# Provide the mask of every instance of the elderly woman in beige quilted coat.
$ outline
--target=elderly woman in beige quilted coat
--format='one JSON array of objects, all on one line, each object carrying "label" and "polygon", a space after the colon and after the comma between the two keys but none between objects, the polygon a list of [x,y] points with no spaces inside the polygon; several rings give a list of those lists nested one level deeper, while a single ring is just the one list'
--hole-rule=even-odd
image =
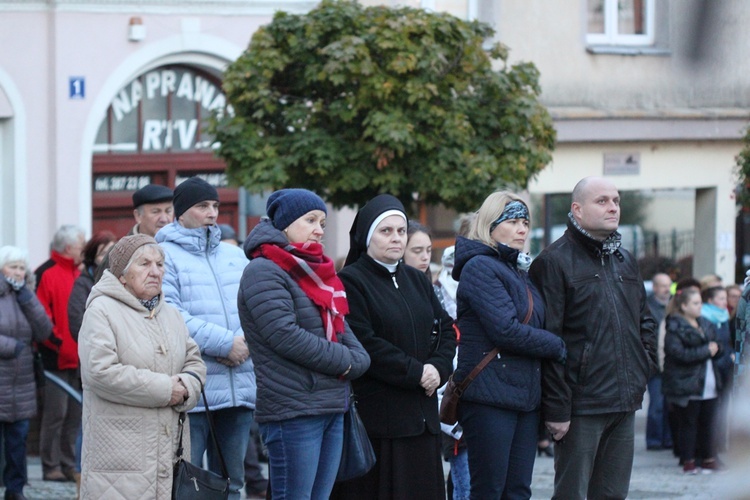
[{"label": "elderly woman in beige quilted coat", "polygon": [[[178,413],[194,408],[200,396],[200,382],[190,372],[205,380],[206,369],[197,345],[190,336],[179,312],[164,301],[161,291],[164,260],[164,253],[152,237],[144,235],[125,236],[110,251],[110,267],[91,291],[79,336],[79,350],[83,388],[83,441],[81,499],[123,498],[134,499],[170,499],[173,470],[179,432]],[[188,425],[182,445],[189,448]]]}]

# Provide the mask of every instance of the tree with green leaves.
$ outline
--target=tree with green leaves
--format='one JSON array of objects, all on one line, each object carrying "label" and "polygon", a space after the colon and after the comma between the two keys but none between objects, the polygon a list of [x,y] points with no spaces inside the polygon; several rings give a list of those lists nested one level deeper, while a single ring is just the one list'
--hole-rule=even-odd
[{"label": "tree with green leaves", "polygon": [[253,192],[284,187],[304,187],[315,191],[336,206],[353,206],[385,191],[407,202],[440,203],[460,211],[473,210],[489,192],[502,186],[523,187],[549,163],[556,135],[549,114],[539,102],[539,72],[532,63],[508,64],[508,49],[499,43],[489,48],[483,44],[494,34],[490,26],[477,22],[467,22],[450,15],[409,8],[364,7],[352,1],[325,0],[307,15],[276,14],[271,23],[256,30],[247,50],[226,70],[224,86],[230,109],[212,120],[208,131],[215,135],[218,155],[226,161],[229,179]]}]

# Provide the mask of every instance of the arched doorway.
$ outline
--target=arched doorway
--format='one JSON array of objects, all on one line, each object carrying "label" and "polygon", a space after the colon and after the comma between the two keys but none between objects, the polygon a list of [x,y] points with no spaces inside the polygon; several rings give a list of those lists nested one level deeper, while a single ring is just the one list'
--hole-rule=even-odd
[{"label": "arched doorway", "polygon": [[219,79],[200,69],[185,65],[166,65],[147,71],[129,82],[112,100],[98,131],[93,151],[92,186],[93,232],[108,228],[119,236],[126,234],[134,224],[132,201],[133,192],[149,183],[161,184],[173,188],[188,177],[198,175],[218,189],[221,202],[219,222],[238,227],[239,219],[238,189],[228,188],[224,163],[213,155],[211,148],[212,138],[205,131],[206,121],[213,111],[223,109],[226,102]]}]

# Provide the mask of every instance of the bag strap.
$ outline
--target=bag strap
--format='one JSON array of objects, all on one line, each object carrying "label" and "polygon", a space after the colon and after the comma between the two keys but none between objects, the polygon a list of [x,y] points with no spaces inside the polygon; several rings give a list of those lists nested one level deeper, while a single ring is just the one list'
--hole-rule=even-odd
[{"label": "bag strap", "polygon": [[[206,416],[212,440],[217,452],[221,468],[223,478],[229,478],[229,476],[224,457],[215,434],[215,430],[212,417],[202,381],[198,375],[187,370],[185,373],[194,377],[198,380],[201,388],[201,395],[203,399],[206,410]],[[180,428],[179,441],[177,452],[177,459],[182,458],[183,450],[182,442],[184,422],[186,413],[182,411],[179,416],[179,424]]]},{"label": "bag strap", "polygon": [[[460,397],[464,391],[468,386],[491,361],[499,354],[499,349],[494,347],[469,374],[456,388],[457,395]],[[533,311],[533,307],[534,303],[530,288],[529,288],[527,284],[526,288],[529,305],[527,312],[522,324],[527,324],[531,318]]]}]

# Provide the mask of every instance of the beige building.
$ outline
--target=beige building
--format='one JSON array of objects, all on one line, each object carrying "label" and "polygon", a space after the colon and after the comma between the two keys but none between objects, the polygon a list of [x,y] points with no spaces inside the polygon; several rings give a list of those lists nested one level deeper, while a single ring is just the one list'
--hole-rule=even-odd
[{"label": "beige building", "polygon": [[[120,234],[129,224],[131,192],[148,181],[174,185],[187,175],[199,174],[220,188],[224,209],[221,221],[243,227],[243,194],[226,186],[222,165],[210,155],[210,137],[201,136],[200,120],[222,103],[221,82],[223,69],[245,49],[255,28],[269,21],[275,9],[302,13],[318,2],[285,0],[0,0],[0,119],[0,244],[15,244],[31,250],[33,266],[46,259],[49,240],[58,225],[75,222],[89,231],[114,226]],[[735,259],[735,217],[733,165],[750,107],[746,27],[750,21],[750,4],[742,1],[654,0],[360,0],[364,4],[406,5],[444,11],[493,24],[497,39],[510,47],[512,61],[533,61],[541,72],[542,100],[553,115],[559,138],[553,161],[529,187],[532,194],[570,192],[581,176],[609,175],[622,190],[685,190],[695,194],[687,205],[696,226],[695,274],[717,272],[728,281],[733,280]],[[335,257],[345,255],[351,211],[333,215],[328,251]]]},{"label": "beige building", "polygon": [[[675,217],[695,220],[694,275],[716,272],[729,282],[734,281],[735,247],[734,157],[741,148],[740,139],[750,115],[749,45],[743,29],[750,20],[750,3],[739,1],[708,2],[677,0],[578,0],[502,0],[485,4],[479,15],[494,24],[498,39],[510,47],[513,60],[532,60],[541,71],[542,99],[552,113],[559,136],[553,162],[530,187],[532,194],[569,192],[580,177],[591,175],[607,175],[623,190],[693,190],[693,203],[661,203],[653,208],[660,210],[695,210]],[[658,219],[670,218],[662,213]]]}]

